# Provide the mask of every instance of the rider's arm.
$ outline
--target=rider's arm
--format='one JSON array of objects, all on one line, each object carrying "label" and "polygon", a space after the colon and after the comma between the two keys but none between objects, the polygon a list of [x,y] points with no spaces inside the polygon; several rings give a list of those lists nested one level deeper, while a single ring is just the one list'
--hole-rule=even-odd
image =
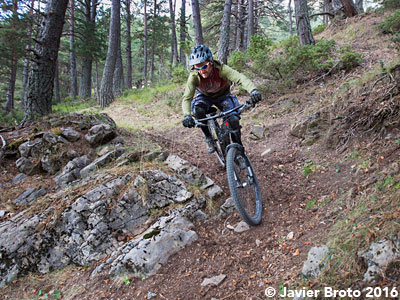
[{"label": "rider's arm", "polygon": [[199,79],[197,74],[191,72],[188,78],[185,89],[184,94],[182,98],[182,108],[184,116],[192,114],[191,113],[191,101],[192,101],[195,94],[196,87],[198,84]]},{"label": "rider's arm", "polygon": [[241,87],[245,89],[248,93],[251,93],[257,87],[252,83],[253,82],[244,75],[225,64],[223,64],[221,70],[221,76],[237,84]]}]

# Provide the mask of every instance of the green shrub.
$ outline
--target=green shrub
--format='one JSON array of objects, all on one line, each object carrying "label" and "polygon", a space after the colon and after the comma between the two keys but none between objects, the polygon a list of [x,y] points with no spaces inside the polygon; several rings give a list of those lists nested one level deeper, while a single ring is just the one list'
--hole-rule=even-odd
[{"label": "green shrub", "polygon": [[173,68],[172,68],[171,72],[172,80],[174,83],[182,83],[186,81],[188,76],[188,72],[186,68],[182,66],[178,66]]},{"label": "green shrub", "polygon": [[396,0],[384,0],[383,3],[385,9],[393,9],[400,8],[400,1]]},{"label": "green shrub", "polygon": [[393,35],[390,39],[395,45],[394,47],[400,52],[400,33],[395,33],[397,34]]},{"label": "green shrub", "polygon": [[272,43],[271,42],[268,38],[263,36],[253,35],[251,38],[250,45],[247,50],[247,53],[249,56],[253,61],[253,63],[252,68],[255,73],[262,73],[265,67],[265,62],[269,59],[268,55],[269,47]]},{"label": "green shrub", "polygon": [[268,48],[272,43],[269,38],[262,36],[257,35],[253,35],[250,40],[250,45],[247,50],[247,52],[251,59],[255,60],[260,58],[268,53]]},{"label": "green shrub", "polygon": [[236,50],[235,50],[229,58],[228,61],[228,65],[237,70],[237,71],[241,71],[245,68],[246,64],[246,54],[240,51]]},{"label": "green shrub", "polygon": [[290,44],[286,50],[285,68],[284,73],[291,74],[297,72],[298,70],[316,72],[324,71],[331,66],[329,58],[331,54],[333,48],[335,44],[335,40],[319,40],[313,45],[298,45],[294,47]]},{"label": "green shrub", "polygon": [[400,10],[397,10],[395,13],[385,18],[384,22],[383,22],[377,26],[381,31],[382,33],[387,34],[391,34],[390,40],[394,43],[394,46],[399,52],[400,50]]},{"label": "green shrub", "polygon": [[9,126],[13,126],[18,124],[22,121],[24,116],[24,112],[21,110],[17,108],[7,114],[6,113],[3,109],[0,108],[0,126],[8,127]]},{"label": "green shrub", "polygon": [[400,10],[397,10],[394,14],[390,15],[387,17],[385,19],[382,23],[378,25],[378,27],[381,31],[382,33],[389,34],[395,34],[399,32],[400,30]]},{"label": "green shrub", "polygon": [[326,24],[321,24],[319,25],[314,28],[312,33],[314,34],[312,35],[316,35],[323,32],[325,30],[326,26]]},{"label": "green shrub", "polygon": [[275,79],[280,79],[287,80],[292,78],[296,78],[296,75],[300,75],[304,78],[304,72],[320,72],[328,70],[332,67],[334,63],[330,57],[336,41],[330,40],[318,40],[315,45],[299,45],[297,36],[293,36],[280,43],[282,51],[279,56],[271,57],[264,57],[262,61],[255,61],[253,67],[254,69],[267,77],[272,77]]},{"label": "green shrub", "polygon": [[349,46],[344,46],[339,49],[339,53],[341,53],[339,64],[340,69],[349,70],[361,64],[362,60],[362,55],[363,54],[354,52],[354,50]]}]

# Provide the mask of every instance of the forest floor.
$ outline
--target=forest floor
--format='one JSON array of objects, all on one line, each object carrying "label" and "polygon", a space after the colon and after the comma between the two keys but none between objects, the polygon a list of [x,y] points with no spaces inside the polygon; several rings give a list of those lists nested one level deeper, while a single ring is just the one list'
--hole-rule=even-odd
[{"label": "forest floor", "polygon": [[[282,96],[264,95],[265,100],[254,110],[242,115],[242,140],[259,179],[263,202],[263,216],[261,224],[241,233],[236,233],[226,227],[240,222],[240,218],[235,214],[225,218],[217,218],[211,206],[206,212],[209,216],[208,220],[196,223],[194,229],[198,235],[198,240],[171,257],[156,274],[147,278],[121,278],[113,279],[106,275],[90,278],[91,271],[97,266],[82,267],[72,266],[44,275],[34,275],[19,279],[6,288],[0,299],[42,299],[44,295],[38,296],[39,291],[45,291],[50,295],[56,290],[61,291],[62,299],[188,299],[266,299],[265,293],[266,287],[273,287],[278,291],[280,287],[298,284],[302,281],[301,269],[311,247],[325,244],[333,224],[338,221],[337,216],[347,207],[338,205],[339,199],[346,201],[347,191],[359,191],[359,184],[376,175],[378,171],[399,160],[400,150],[397,143],[389,139],[367,139],[350,144],[341,151],[330,149],[322,140],[308,147],[290,133],[291,126],[315,110],[322,93],[335,94],[338,87],[343,85],[344,79],[358,77],[369,68],[377,67],[379,60],[387,60],[393,52],[381,50],[382,41],[375,38],[369,41],[363,39],[352,45],[361,49],[365,58],[362,66],[348,74],[333,76],[324,84],[316,83],[299,87]],[[175,125],[165,129],[162,125],[166,121],[161,114],[150,119],[153,124],[162,124],[142,131],[165,149],[191,162],[222,187],[224,194],[216,201],[215,206],[222,205],[229,196],[229,190],[224,169],[220,167],[216,157],[206,152],[203,135],[200,130],[183,128],[180,123],[181,114],[177,113],[168,119]],[[117,104],[106,111],[113,119],[139,120],[143,117],[135,110],[119,108]],[[365,157],[375,158],[374,167],[376,171],[355,172],[354,164],[359,163],[352,155],[355,149]],[[249,138],[252,125],[262,125],[266,129],[264,138],[255,141]],[[201,286],[203,279],[226,274],[224,281],[217,286]],[[364,28],[370,28],[378,21],[372,17],[368,17],[371,23],[365,22]],[[287,99],[296,99],[289,108],[284,105]],[[284,299],[277,295],[269,299]],[[245,97],[239,97],[241,102],[245,101]],[[312,172],[309,168],[311,161],[313,166]]]}]

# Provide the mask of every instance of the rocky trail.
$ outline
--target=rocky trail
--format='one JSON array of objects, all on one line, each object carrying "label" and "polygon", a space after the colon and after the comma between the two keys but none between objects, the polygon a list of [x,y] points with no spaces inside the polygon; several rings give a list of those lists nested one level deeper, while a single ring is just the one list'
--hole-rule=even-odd
[{"label": "rocky trail", "polygon": [[[263,134],[255,140],[249,138],[255,125],[245,121],[243,131],[244,143],[258,176],[263,196],[263,222],[258,226],[252,227],[236,228],[241,221],[232,207],[227,209],[228,213],[221,217],[217,215],[219,209],[229,197],[225,170],[219,166],[216,156],[207,154],[201,131],[184,129],[179,126],[167,132],[158,132],[146,133],[165,150],[170,154],[175,154],[188,161],[217,183],[222,189],[222,193],[205,210],[207,216],[194,223],[193,230],[198,237],[168,259],[154,275],[136,278],[128,274],[123,281],[113,279],[96,264],[88,264],[91,258],[84,255],[75,260],[88,267],[66,268],[59,286],[52,279],[52,273],[36,277],[36,285],[24,288],[24,278],[18,279],[10,286],[14,291],[31,289],[24,297],[39,291],[47,291],[60,290],[66,299],[139,299],[143,298],[166,299],[264,299],[266,287],[278,288],[302,278],[301,272],[302,262],[306,260],[309,249],[323,240],[339,209],[335,204],[320,209],[318,205],[323,199],[339,193],[340,189],[349,189],[352,175],[343,171],[347,169],[342,164],[343,172],[338,173],[334,164],[335,159],[328,156],[336,153],[324,152],[324,161],[333,165],[320,170],[308,178],[304,172],[307,162],[322,159],[311,154],[321,152],[310,147],[302,145],[301,140],[290,134],[290,115],[287,119],[277,118],[269,121],[268,125],[262,126]],[[120,186],[129,181],[129,168],[118,172],[122,174]],[[87,166],[79,173],[86,178],[92,168],[88,162],[82,164]],[[42,264],[42,268],[50,268],[52,261],[51,256],[58,256],[62,254],[52,251],[48,264]],[[77,201],[73,206],[75,213],[81,211],[84,204]],[[69,173],[63,172],[55,178],[62,180],[69,180]],[[102,156],[121,155],[123,151],[116,149]],[[120,211],[133,209],[122,202]],[[68,217],[65,229],[74,224]],[[266,104],[261,104],[260,110],[268,109]],[[204,285],[205,279],[210,279],[211,283]],[[255,111],[244,117],[250,118]],[[133,221],[139,223],[140,216]],[[99,180],[89,176],[89,180]],[[94,269],[97,275],[92,277]],[[106,236],[100,239],[107,241]],[[3,299],[14,299],[7,296]]]}]

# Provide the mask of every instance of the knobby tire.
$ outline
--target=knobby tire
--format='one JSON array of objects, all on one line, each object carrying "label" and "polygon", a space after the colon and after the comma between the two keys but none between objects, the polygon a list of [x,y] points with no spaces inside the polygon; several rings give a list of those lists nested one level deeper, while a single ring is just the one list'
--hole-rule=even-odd
[{"label": "knobby tire", "polygon": [[[256,175],[250,161],[246,154],[242,152],[240,145],[234,143],[233,146],[229,148],[226,160],[226,165],[229,188],[235,203],[236,208],[242,219],[248,224],[252,226],[260,223],[262,216],[262,202],[260,189]],[[246,165],[245,169],[241,169],[237,157],[242,157],[244,160]]]}]

